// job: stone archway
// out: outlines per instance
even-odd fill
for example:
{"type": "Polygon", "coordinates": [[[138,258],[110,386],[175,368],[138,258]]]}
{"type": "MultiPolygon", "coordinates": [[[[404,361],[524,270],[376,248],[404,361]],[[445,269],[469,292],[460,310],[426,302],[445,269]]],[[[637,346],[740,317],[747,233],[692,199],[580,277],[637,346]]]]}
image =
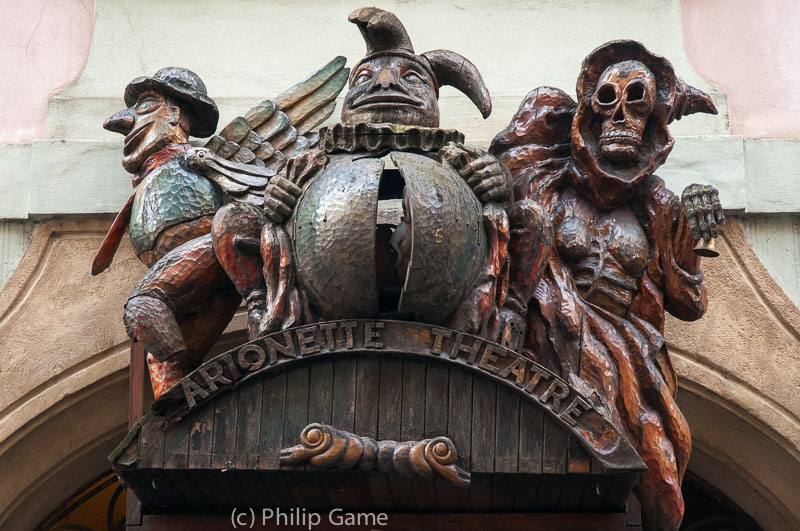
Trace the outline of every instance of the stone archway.
{"type": "Polygon", "coordinates": [[[800,480],[800,312],[777,285],[751,249],[739,222],[735,219],[728,224],[718,242],[721,254],[718,259],[704,262],[705,281],[709,292],[709,311],[701,321],[690,323],[668,320],[666,333],[679,379],[678,402],[692,429],[693,449],[689,470],[726,496],[754,518],[765,529],[791,529],[800,527],[800,500],[796,487],[800,480]]]}

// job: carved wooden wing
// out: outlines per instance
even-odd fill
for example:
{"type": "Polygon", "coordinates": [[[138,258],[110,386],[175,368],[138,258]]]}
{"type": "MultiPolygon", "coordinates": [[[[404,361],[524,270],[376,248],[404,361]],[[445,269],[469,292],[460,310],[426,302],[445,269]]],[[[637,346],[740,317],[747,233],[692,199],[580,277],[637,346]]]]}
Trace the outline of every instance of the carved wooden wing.
{"type": "Polygon", "coordinates": [[[266,100],[250,110],[242,117],[237,117],[207,142],[205,147],[209,150],[199,163],[207,168],[210,178],[223,188],[233,199],[259,205],[263,203],[264,190],[270,178],[282,170],[290,157],[317,143],[319,135],[311,131],[332,114],[336,105],[335,100],[347,82],[349,69],[345,68],[346,58],[339,55],[305,80],[287,90],[272,100],[266,100]]]}

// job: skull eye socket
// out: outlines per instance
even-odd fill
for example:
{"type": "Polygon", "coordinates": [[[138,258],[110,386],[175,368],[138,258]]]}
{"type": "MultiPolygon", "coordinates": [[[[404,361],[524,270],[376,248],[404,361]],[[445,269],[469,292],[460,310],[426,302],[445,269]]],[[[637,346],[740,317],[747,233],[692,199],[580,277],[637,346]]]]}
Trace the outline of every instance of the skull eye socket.
{"type": "Polygon", "coordinates": [[[643,84],[638,82],[636,83],[631,83],[628,87],[626,98],[626,102],[638,102],[644,99],[645,88],[643,84]]]}
{"type": "Polygon", "coordinates": [[[598,90],[597,95],[597,99],[599,103],[604,105],[614,103],[617,98],[615,88],[609,85],[605,85],[598,90]]]}

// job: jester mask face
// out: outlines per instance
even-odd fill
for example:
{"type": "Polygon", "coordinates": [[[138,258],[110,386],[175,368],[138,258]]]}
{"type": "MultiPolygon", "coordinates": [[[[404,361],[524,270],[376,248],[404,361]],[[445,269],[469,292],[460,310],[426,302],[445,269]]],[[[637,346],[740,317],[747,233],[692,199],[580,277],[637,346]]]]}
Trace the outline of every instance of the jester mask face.
{"type": "Polygon", "coordinates": [[[439,112],[435,84],[429,72],[413,59],[397,55],[385,55],[368,60],[359,65],[351,75],[350,87],[345,99],[342,114],[342,121],[349,123],[366,122],[437,127],[439,123],[439,112]]]}

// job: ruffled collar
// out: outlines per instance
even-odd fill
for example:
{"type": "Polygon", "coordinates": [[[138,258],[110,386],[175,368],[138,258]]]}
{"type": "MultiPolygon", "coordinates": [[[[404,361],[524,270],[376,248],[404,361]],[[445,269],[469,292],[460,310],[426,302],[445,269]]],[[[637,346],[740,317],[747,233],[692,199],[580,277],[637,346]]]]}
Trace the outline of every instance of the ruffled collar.
{"type": "Polygon", "coordinates": [[[403,125],[387,123],[359,123],[355,124],[339,123],[331,127],[322,128],[319,133],[319,145],[328,153],[364,151],[374,152],[387,150],[402,151],[420,151],[424,152],[437,151],[450,142],[464,142],[464,135],[456,130],[403,125]]]}

